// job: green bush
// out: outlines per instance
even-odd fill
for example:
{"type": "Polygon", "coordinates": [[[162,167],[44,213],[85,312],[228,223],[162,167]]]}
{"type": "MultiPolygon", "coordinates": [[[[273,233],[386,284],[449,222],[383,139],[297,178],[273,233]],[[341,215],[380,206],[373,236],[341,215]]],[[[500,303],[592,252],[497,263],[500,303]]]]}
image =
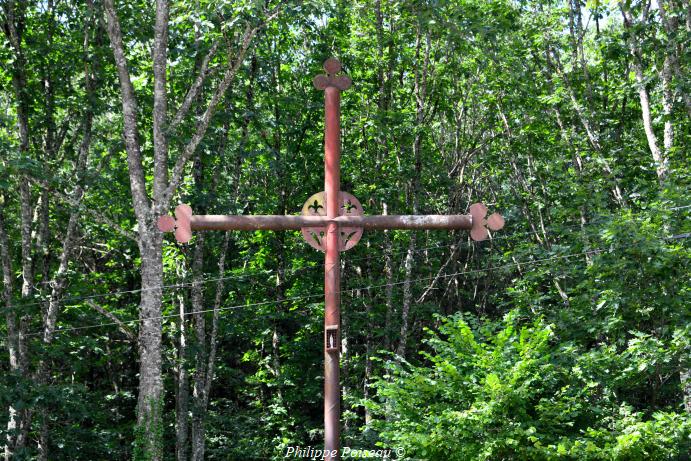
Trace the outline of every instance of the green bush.
{"type": "Polygon", "coordinates": [[[405,448],[408,457],[435,460],[491,460],[514,459],[537,460],[563,459],[586,460],[658,460],[683,459],[688,448],[691,419],[684,413],[669,409],[648,415],[637,411],[617,397],[623,381],[636,382],[636,374],[646,374],[645,362],[635,363],[642,341],[631,341],[625,350],[617,352],[614,348],[605,346],[585,351],[573,344],[557,341],[553,326],[540,319],[528,323],[522,322],[516,311],[512,311],[501,321],[473,329],[462,315],[456,315],[444,320],[438,334],[430,333],[426,342],[430,351],[421,353],[426,360],[426,365],[417,366],[392,360],[387,362],[389,373],[377,382],[377,402],[369,402],[378,418],[373,427],[378,430],[382,445],[405,448]],[[604,368],[607,372],[604,379],[599,371],[604,368]]]}

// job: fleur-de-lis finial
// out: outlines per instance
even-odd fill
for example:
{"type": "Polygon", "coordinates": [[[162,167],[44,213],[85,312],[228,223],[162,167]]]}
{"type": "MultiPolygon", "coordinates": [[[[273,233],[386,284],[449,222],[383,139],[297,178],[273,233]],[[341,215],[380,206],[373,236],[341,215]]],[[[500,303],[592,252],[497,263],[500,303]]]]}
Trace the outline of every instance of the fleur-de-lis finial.
{"type": "Polygon", "coordinates": [[[328,87],[335,87],[342,91],[347,89],[352,85],[352,81],[347,75],[340,74],[341,68],[341,64],[339,60],[335,58],[329,58],[324,62],[323,67],[327,75],[322,74],[315,76],[313,80],[313,83],[316,89],[320,90],[324,90],[328,87]]]}

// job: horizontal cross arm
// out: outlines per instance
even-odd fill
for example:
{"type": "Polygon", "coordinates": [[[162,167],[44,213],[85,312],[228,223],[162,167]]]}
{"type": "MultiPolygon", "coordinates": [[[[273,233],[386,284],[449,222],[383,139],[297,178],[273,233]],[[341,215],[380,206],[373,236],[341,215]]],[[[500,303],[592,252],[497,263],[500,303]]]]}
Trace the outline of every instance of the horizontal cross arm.
{"type": "Polygon", "coordinates": [[[346,214],[333,218],[321,215],[194,215],[189,205],[179,205],[175,210],[175,219],[171,216],[161,216],[158,221],[160,231],[169,232],[175,231],[176,240],[184,243],[190,240],[193,231],[222,230],[242,230],[246,231],[261,230],[301,230],[310,229],[311,233],[317,228],[325,228],[331,223],[337,223],[341,229],[383,230],[388,229],[421,230],[438,229],[454,230],[470,230],[472,240],[484,240],[488,236],[487,229],[498,230],[504,226],[504,220],[497,212],[485,220],[487,209],[483,204],[477,203],[470,206],[470,215],[364,215],[346,214]]]}
{"type": "Polygon", "coordinates": [[[336,218],[329,218],[325,216],[282,215],[244,215],[240,216],[224,215],[193,215],[190,220],[190,230],[299,230],[304,227],[323,227],[334,221],[343,227],[361,227],[367,230],[400,229],[416,230],[431,229],[472,229],[472,215],[391,215],[369,216],[340,216],[336,218]]]}
{"type": "Polygon", "coordinates": [[[343,216],[334,220],[345,226],[362,227],[367,230],[404,229],[413,230],[436,229],[472,229],[472,215],[373,215],[371,216],[355,216],[351,217],[343,216]]]}

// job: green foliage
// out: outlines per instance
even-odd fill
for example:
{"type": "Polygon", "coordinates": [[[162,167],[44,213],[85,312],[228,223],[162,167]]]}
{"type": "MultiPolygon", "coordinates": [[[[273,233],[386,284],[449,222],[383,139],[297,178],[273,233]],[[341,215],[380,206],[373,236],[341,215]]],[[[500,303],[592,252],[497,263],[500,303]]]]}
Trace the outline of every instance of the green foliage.
{"type": "Polygon", "coordinates": [[[607,346],[588,351],[556,336],[553,325],[547,324],[544,319],[526,320],[514,309],[499,323],[458,314],[443,320],[438,333],[430,333],[425,341],[429,350],[421,353],[427,363],[418,366],[393,360],[386,361],[387,373],[376,383],[378,400],[368,403],[379,417],[373,427],[379,431],[382,446],[405,447],[407,456],[433,460],[553,459],[594,460],[657,460],[680,459],[685,453],[691,431],[691,417],[672,408],[651,412],[637,411],[617,395],[639,380],[646,379],[646,368],[656,362],[648,358],[636,361],[644,347],[639,339],[632,340],[622,352],[607,346]]]}
{"type": "MultiPolygon", "coordinates": [[[[689,286],[689,151],[691,124],[684,96],[689,94],[688,12],[680,2],[665,1],[677,29],[667,29],[656,1],[647,22],[625,29],[618,2],[473,0],[433,1],[283,2],[279,15],[260,28],[191,163],[173,203],[190,203],[197,214],[295,214],[310,195],[323,189],[323,96],[310,82],[328,56],[338,56],[354,85],[342,95],[342,188],[359,198],[368,214],[409,214],[417,203],[418,213],[462,214],[478,200],[504,215],[508,226],[484,243],[469,242],[465,233],[421,232],[416,235],[409,278],[405,269],[412,236],[408,231],[366,232],[358,246],[343,254],[343,445],[373,449],[374,444],[405,446],[411,459],[689,459],[689,421],[682,378],[689,369],[691,297],[689,286]],[[659,180],[644,126],[629,40],[633,32],[639,43],[654,135],[670,162],[667,177],[659,180]],[[672,76],[672,110],[665,110],[662,71],[668,57],[677,56],[680,72],[672,76]],[[405,277],[410,279],[411,305],[406,336],[401,337],[405,277]],[[408,354],[401,358],[375,352],[393,352],[405,340],[408,354]],[[665,122],[673,128],[672,146],[664,148],[665,122]]],[[[118,81],[100,2],[68,1],[3,3],[25,9],[23,50],[26,67],[26,91],[14,92],[16,53],[3,31],[0,47],[0,208],[9,243],[11,306],[0,306],[0,440],[4,440],[9,406],[48,411],[50,460],[139,459],[146,434],[136,425],[140,256],[136,244],[93,215],[97,213],[128,231],[138,232],[132,208],[118,81]],[[48,346],[41,340],[44,313],[73,205],[63,200],[75,187],[74,173],[87,109],[95,114],[75,250],[68,265],[55,338],[48,346]],[[24,173],[43,181],[30,184],[32,294],[22,297],[21,179],[24,173]],[[29,361],[25,377],[9,368],[8,320],[14,312],[25,323],[29,361]],[[28,107],[30,146],[21,152],[17,113],[23,101],[28,107]],[[125,322],[132,339],[93,307],[92,301],[125,322]],[[44,358],[52,371],[45,385],[30,378],[44,358]],[[47,241],[39,241],[42,230],[42,203],[47,203],[47,241]],[[84,76],[91,69],[95,91],[88,97],[84,76]],[[57,150],[49,141],[65,135],[57,150]]],[[[155,431],[164,436],[163,459],[175,458],[178,375],[183,369],[193,376],[209,346],[196,338],[198,321],[210,332],[217,287],[221,286],[216,367],[206,418],[206,459],[283,459],[286,445],[320,446],[323,435],[322,395],[323,257],[304,244],[298,232],[231,232],[227,253],[222,255],[223,233],[204,234],[201,267],[193,267],[196,244],[180,245],[167,236],[163,246],[163,360],[165,399],[156,403],[155,431]],[[194,271],[201,273],[203,316],[179,318],[181,304],[189,313],[194,271]],[[180,357],[182,323],[187,331],[186,356],[180,357]]],[[[170,166],[182,152],[226,67],[233,62],[245,24],[260,24],[274,4],[249,0],[217,1],[171,2],[167,76],[169,121],[175,115],[213,42],[220,42],[208,77],[189,114],[170,135],[170,166]]],[[[152,72],[153,2],[117,0],[128,62],[137,94],[139,130],[147,187],[153,187],[152,72]]],[[[35,458],[41,423],[33,419],[24,458],[35,458]]],[[[625,2],[639,19],[644,2],[625,2]]]]}

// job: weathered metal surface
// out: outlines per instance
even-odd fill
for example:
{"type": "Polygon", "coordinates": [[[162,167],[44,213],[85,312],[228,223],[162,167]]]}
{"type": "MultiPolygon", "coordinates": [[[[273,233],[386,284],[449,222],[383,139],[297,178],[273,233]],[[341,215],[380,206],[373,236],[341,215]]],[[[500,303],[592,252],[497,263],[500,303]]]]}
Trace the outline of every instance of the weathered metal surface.
{"type": "MultiPolygon", "coordinates": [[[[362,236],[363,229],[361,225],[349,225],[347,221],[340,221],[352,217],[362,216],[363,211],[362,206],[358,200],[351,194],[340,190],[339,195],[339,217],[335,220],[339,225],[339,251],[346,251],[356,245],[362,236]]],[[[302,210],[302,215],[306,217],[315,217],[328,219],[325,223],[317,226],[305,227],[301,229],[303,237],[307,243],[314,248],[321,251],[325,251],[325,244],[326,228],[331,220],[327,217],[326,206],[326,194],[322,191],[311,196],[305,203],[302,210]]]]}
{"type": "Polygon", "coordinates": [[[160,216],[157,223],[159,230],[163,232],[175,232],[175,237],[178,242],[185,243],[191,239],[192,233],[191,234],[192,229],[191,222],[193,214],[191,207],[185,204],[182,204],[175,208],[175,218],[167,215],[160,216]]]}
{"type": "MultiPolygon", "coordinates": [[[[336,59],[329,59],[324,64],[324,68],[329,75],[325,92],[325,183],[326,215],[330,220],[326,227],[325,252],[325,312],[324,325],[325,347],[329,328],[335,328],[335,342],[340,345],[340,237],[339,224],[334,221],[339,217],[341,208],[339,199],[340,191],[340,91],[350,86],[350,79],[345,80],[333,76],[342,68],[336,59]]],[[[330,348],[324,347],[324,362],[325,377],[324,392],[325,403],[324,410],[326,459],[340,459],[340,352],[339,348],[330,348]]]]}
{"type": "Polygon", "coordinates": [[[366,230],[381,230],[390,229],[413,230],[444,229],[448,230],[471,229],[472,225],[472,216],[468,215],[374,215],[370,216],[366,215],[359,218],[354,218],[350,219],[348,225],[354,226],[361,225],[366,230]]]}
{"type": "MultiPolygon", "coordinates": [[[[354,214],[342,215],[334,219],[321,215],[242,215],[238,216],[228,215],[192,215],[189,221],[191,231],[230,230],[250,231],[255,230],[299,230],[303,228],[323,228],[333,221],[343,227],[361,228],[365,230],[405,229],[412,230],[440,229],[453,230],[467,230],[472,228],[473,220],[472,215],[359,215],[354,214]]],[[[170,216],[162,216],[159,220],[159,229],[164,232],[171,232],[180,224],[170,216]]],[[[487,220],[488,228],[493,215],[487,220]]],[[[489,227],[493,230],[498,230],[502,227],[495,228],[489,227]]],[[[504,219],[497,215],[499,219],[504,219]]]]}
{"type": "Polygon", "coordinates": [[[341,91],[348,89],[352,83],[351,79],[345,75],[337,75],[341,70],[341,64],[337,59],[331,58],[324,62],[324,70],[328,73],[325,75],[321,74],[314,77],[313,84],[317,90],[325,90],[329,87],[333,87],[341,91]]]}
{"type": "Polygon", "coordinates": [[[175,231],[176,221],[173,217],[168,215],[163,216],[159,217],[158,224],[158,229],[163,232],[170,232],[175,231]]]}
{"type": "MultiPolygon", "coordinates": [[[[321,230],[324,234],[317,237],[320,242],[325,236],[325,229],[331,221],[340,225],[342,233],[352,229],[368,230],[383,230],[387,229],[418,230],[436,229],[447,230],[467,230],[473,228],[473,215],[359,215],[360,206],[351,195],[351,204],[355,204],[350,213],[341,215],[334,219],[321,214],[299,215],[243,215],[239,216],[225,215],[183,215],[186,219],[179,221],[170,216],[161,216],[157,225],[162,232],[176,232],[176,238],[183,243],[189,240],[192,231],[229,230],[251,231],[256,230],[321,230]],[[179,240],[181,236],[188,240],[179,240]]],[[[486,220],[486,226],[493,230],[499,230],[503,225],[503,219],[499,214],[494,214],[486,220]]],[[[346,236],[341,235],[339,248],[343,251],[352,247],[360,236],[352,236],[347,241],[346,236]]],[[[323,248],[312,245],[323,252],[323,248]]],[[[309,244],[309,239],[305,237],[309,244]]]]}
{"type": "MultiPolygon", "coordinates": [[[[339,194],[339,216],[336,221],[342,218],[348,218],[362,216],[364,212],[362,205],[356,197],[347,192],[341,191],[339,194]]],[[[363,231],[362,226],[349,226],[347,223],[339,221],[339,251],[346,251],[352,248],[360,241],[363,231]]]]}
{"type": "Polygon", "coordinates": [[[487,220],[487,226],[490,230],[495,231],[501,230],[504,227],[505,223],[503,216],[498,213],[493,213],[487,220]]]}

